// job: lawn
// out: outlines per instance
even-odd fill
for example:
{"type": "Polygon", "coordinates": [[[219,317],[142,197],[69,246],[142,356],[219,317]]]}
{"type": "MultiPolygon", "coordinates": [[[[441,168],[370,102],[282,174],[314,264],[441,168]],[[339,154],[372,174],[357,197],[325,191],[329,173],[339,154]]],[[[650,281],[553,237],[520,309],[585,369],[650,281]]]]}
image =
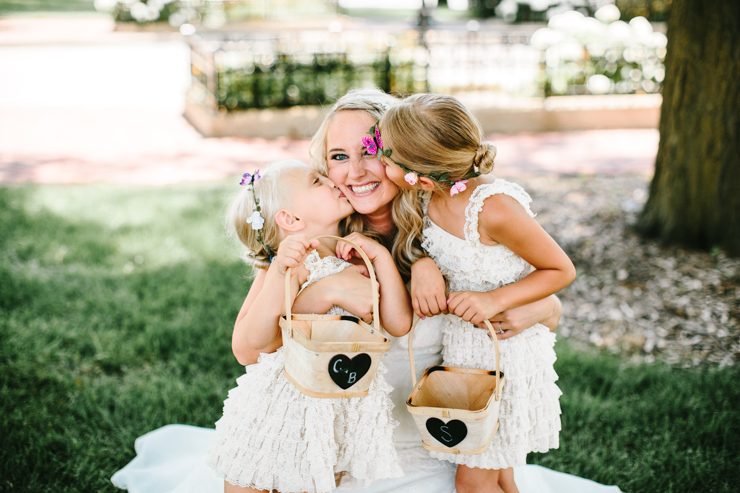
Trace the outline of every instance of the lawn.
{"type": "MultiPolygon", "coordinates": [[[[225,183],[152,188],[97,186],[0,188],[0,491],[60,492],[117,491],[108,479],[134,456],[134,438],[160,426],[177,422],[210,427],[220,417],[222,401],[242,370],[230,353],[230,334],[234,319],[249,286],[248,269],[237,258],[238,251],[223,229],[223,212],[234,187],[225,183]]],[[[740,371],[737,367],[681,369],[659,364],[630,366],[624,358],[577,350],[564,337],[558,344],[557,370],[561,377],[563,424],[560,450],[529,456],[531,462],[621,487],[625,492],[737,491],[740,480],[740,371]]]]}
{"type": "Polygon", "coordinates": [[[21,14],[25,13],[52,12],[84,13],[95,12],[93,0],[0,0],[0,13],[6,14],[13,13],[21,14]]]}

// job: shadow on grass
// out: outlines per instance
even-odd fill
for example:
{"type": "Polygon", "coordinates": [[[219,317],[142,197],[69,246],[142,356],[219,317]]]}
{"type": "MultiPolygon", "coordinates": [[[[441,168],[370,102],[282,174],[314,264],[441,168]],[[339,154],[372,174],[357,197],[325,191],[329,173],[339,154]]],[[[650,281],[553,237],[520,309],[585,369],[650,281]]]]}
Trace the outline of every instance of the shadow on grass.
{"type": "MultiPolygon", "coordinates": [[[[0,478],[0,491],[117,491],[108,479],[134,456],[133,443],[138,436],[168,423],[182,423],[211,427],[221,414],[223,399],[242,370],[230,353],[230,333],[248,286],[242,265],[217,244],[224,243],[220,230],[223,195],[218,188],[178,186],[167,189],[98,189],[94,187],[0,188],[0,478]],[[57,206],[54,213],[39,197],[57,206]],[[143,262],[130,261],[138,250],[143,262]]],[[[530,462],[621,487],[624,492],[736,491],[740,458],[740,372],[737,368],[687,370],[658,365],[628,366],[619,358],[577,351],[565,339],[557,344],[563,426],[560,449],[544,454],[530,454],[530,462]]]]}

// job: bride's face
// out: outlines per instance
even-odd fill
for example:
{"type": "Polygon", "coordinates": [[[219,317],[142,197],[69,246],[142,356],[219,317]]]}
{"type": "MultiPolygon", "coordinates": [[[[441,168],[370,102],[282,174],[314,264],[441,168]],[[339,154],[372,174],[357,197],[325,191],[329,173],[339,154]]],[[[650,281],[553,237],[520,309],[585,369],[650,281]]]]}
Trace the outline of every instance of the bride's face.
{"type": "Polygon", "coordinates": [[[348,199],[356,211],[362,214],[375,214],[384,212],[390,209],[392,201],[398,191],[398,187],[386,176],[385,167],[375,156],[367,153],[362,143],[362,139],[367,136],[370,128],[375,122],[374,118],[366,112],[357,110],[338,111],[328,128],[327,135],[327,147],[328,173],[329,177],[348,199]]]}

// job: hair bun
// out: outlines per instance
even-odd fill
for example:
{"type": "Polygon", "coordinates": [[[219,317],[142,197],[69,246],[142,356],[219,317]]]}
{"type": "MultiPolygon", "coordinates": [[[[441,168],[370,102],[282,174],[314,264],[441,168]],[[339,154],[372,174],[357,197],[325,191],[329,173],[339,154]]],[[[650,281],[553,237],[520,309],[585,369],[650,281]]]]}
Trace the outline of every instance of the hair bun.
{"type": "Polygon", "coordinates": [[[495,157],[497,153],[496,147],[488,143],[482,143],[478,148],[475,156],[473,160],[473,164],[481,174],[485,174],[489,173],[493,170],[495,157]]]}

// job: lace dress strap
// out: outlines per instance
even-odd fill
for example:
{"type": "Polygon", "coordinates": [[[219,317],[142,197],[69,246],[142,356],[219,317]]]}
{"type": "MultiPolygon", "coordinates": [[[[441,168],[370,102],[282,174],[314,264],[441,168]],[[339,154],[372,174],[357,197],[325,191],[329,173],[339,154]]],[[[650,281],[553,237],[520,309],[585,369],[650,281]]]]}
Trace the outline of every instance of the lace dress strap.
{"type": "Polygon", "coordinates": [[[315,249],[306,258],[304,262],[305,267],[308,269],[309,273],[307,280],[300,288],[299,292],[306,288],[306,287],[324,277],[338,273],[353,264],[333,256],[328,256],[321,258],[315,249]]]}
{"type": "Polygon", "coordinates": [[[485,184],[478,186],[474,191],[469,200],[469,203],[465,210],[466,219],[464,230],[465,237],[468,242],[475,244],[480,244],[480,235],[478,231],[478,217],[483,208],[484,201],[491,196],[498,194],[505,194],[517,200],[531,217],[535,217],[530,208],[531,198],[527,192],[519,185],[502,179],[496,179],[493,183],[485,184]]]}

